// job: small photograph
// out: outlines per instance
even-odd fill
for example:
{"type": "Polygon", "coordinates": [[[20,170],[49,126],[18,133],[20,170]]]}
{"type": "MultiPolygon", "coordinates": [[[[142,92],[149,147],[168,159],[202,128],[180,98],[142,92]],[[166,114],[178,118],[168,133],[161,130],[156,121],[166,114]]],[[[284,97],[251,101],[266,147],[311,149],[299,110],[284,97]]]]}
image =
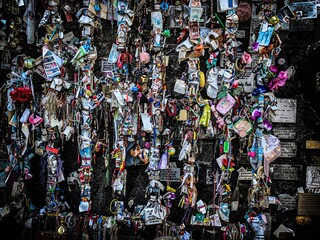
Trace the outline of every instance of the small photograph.
{"type": "Polygon", "coordinates": [[[45,70],[46,72],[46,74],[48,78],[51,78],[56,76],[60,74],[60,69],[57,67],[53,68],[47,69],[45,70]]]}
{"type": "Polygon", "coordinates": [[[287,5],[285,6],[279,10],[278,14],[277,15],[280,21],[282,22],[289,23],[290,19],[290,18],[294,18],[294,13],[289,5],[287,5]]]}
{"type": "Polygon", "coordinates": [[[291,4],[291,8],[297,20],[298,19],[310,19],[317,18],[317,3],[315,2],[294,2],[292,3],[291,4]]]}
{"type": "Polygon", "coordinates": [[[194,21],[200,22],[201,20],[202,14],[203,16],[204,9],[202,8],[191,8],[190,11],[190,18],[193,22],[194,21]]]}
{"type": "Polygon", "coordinates": [[[5,19],[1,19],[0,22],[0,30],[5,30],[6,28],[6,20],[5,19]]]}
{"type": "Polygon", "coordinates": [[[169,6],[170,22],[170,28],[181,28],[183,23],[183,12],[181,6],[177,6],[171,5],[169,6]]]}
{"type": "Polygon", "coordinates": [[[51,62],[53,63],[44,64],[45,69],[49,69],[57,67],[57,63],[55,62],[51,62]]]}
{"type": "Polygon", "coordinates": [[[260,46],[267,46],[269,45],[273,34],[274,28],[274,27],[269,26],[267,30],[268,31],[262,32],[264,31],[260,30],[259,35],[257,41],[257,43],[258,41],[260,46]]]}
{"type": "Polygon", "coordinates": [[[201,1],[199,0],[191,0],[189,4],[189,7],[201,7],[201,1]]]}
{"type": "Polygon", "coordinates": [[[47,63],[52,62],[54,61],[54,57],[52,56],[47,57],[43,58],[43,63],[47,63]]]}
{"type": "Polygon", "coordinates": [[[114,75],[113,71],[108,71],[104,72],[104,75],[108,78],[112,79],[114,76],[114,75]]]}

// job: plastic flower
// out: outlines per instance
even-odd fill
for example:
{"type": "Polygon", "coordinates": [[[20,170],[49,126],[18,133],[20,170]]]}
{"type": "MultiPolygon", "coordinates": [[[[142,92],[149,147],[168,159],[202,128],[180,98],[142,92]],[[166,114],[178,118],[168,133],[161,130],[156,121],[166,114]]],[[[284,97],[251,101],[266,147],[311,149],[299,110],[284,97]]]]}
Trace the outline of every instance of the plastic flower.
{"type": "Polygon", "coordinates": [[[32,95],[32,90],[28,87],[16,87],[12,92],[11,90],[10,95],[12,99],[13,100],[17,102],[26,102],[31,101],[32,95]]]}
{"type": "Polygon", "coordinates": [[[252,60],[251,55],[249,53],[245,52],[244,52],[242,56],[242,59],[243,63],[247,64],[251,64],[252,60]]]}
{"type": "Polygon", "coordinates": [[[287,70],[285,71],[280,71],[278,75],[278,78],[282,81],[284,81],[284,84],[288,78],[288,71],[287,70]]]}
{"type": "Polygon", "coordinates": [[[264,119],[263,122],[264,128],[268,131],[270,131],[272,128],[272,124],[266,119],[264,119]]]}
{"type": "Polygon", "coordinates": [[[248,152],[248,156],[254,158],[255,158],[256,154],[256,152],[250,151],[252,152],[248,152]]]}
{"type": "Polygon", "coordinates": [[[277,73],[278,71],[278,67],[275,65],[271,65],[269,68],[269,70],[273,73],[277,73]]]}
{"type": "Polygon", "coordinates": [[[254,109],[256,110],[253,110],[252,115],[252,119],[255,121],[262,116],[261,110],[260,112],[258,109],[254,109]]]}
{"type": "Polygon", "coordinates": [[[288,72],[286,71],[280,71],[277,78],[275,78],[270,82],[269,87],[272,90],[278,90],[279,87],[284,86],[288,78],[288,72]]]}
{"type": "Polygon", "coordinates": [[[163,36],[165,36],[167,38],[171,37],[171,35],[170,30],[164,30],[163,32],[163,36]]]}
{"type": "Polygon", "coordinates": [[[252,49],[257,52],[259,49],[259,42],[253,42],[252,45],[252,49]]]}

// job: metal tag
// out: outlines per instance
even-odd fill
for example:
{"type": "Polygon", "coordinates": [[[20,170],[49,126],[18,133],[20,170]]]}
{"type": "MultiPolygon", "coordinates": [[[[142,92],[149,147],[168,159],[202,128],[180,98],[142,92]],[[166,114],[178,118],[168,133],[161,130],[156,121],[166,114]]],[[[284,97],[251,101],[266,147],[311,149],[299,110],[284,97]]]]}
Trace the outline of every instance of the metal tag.
{"type": "Polygon", "coordinates": [[[306,143],[306,149],[320,149],[320,141],[307,140],[306,143]]]}
{"type": "Polygon", "coordinates": [[[313,216],[319,216],[320,214],[320,194],[310,193],[299,193],[298,198],[298,215],[313,216]]]}

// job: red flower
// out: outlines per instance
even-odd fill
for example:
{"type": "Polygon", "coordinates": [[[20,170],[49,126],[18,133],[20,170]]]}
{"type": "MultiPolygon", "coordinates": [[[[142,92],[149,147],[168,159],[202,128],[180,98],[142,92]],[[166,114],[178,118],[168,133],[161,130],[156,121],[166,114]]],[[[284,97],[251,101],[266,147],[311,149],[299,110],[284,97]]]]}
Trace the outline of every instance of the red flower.
{"type": "Polygon", "coordinates": [[[32,96],[32,92],[30,88],[28,87],[19,87],[17,88],[16,88],[12,91],[10,93],[11,98],[15,101],[18,102],[27,102],[31,100],[32,96]]]}
{"type": "MultiPolygon", "coordinates": [[[[227,167],[228,165],[228,159],[223,159],[223,165],[227,167]]],[[[230,161],[230,167],[234,167],[235,165],[233,161],[230,161]]]]}

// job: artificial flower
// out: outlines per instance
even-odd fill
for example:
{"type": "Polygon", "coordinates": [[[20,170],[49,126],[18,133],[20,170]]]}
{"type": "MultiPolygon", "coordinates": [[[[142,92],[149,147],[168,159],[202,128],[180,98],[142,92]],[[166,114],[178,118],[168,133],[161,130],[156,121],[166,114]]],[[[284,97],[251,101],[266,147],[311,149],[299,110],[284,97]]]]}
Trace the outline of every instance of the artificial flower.
{"type": "Polygon", "coordinates": [[[270,122],[266,119],[264,119],[263,122],[264,128],[268,131],[270,131],[272,129],[272,125],[271,122],[270,122]]]}
{"type": "Polygon", "coordinates": [[[277,78],[275,78],[270,82],[269,87],[272,90],[278,90],[279,87],[284,86],[288,78],[288,72],[286,71],[280,71],[277,78]]]}
{"type": "Polygon", "coordinates": [[[254,158],[255,158],[256,154],[256,152],[250,151],[252,152],[248,152],[248,156],[254,158]]]}
{"type": "Polygon", "coordinates": [[[11,90],[10,95],[12,99],[13,100],[17,102],[27,102],[31,100],[32,96],[32,92],[30,88],[28,87],[17,87],[19,88],[15,88],[12,92],[11,90]]]}
{"type": "Polygon", "coordinates": [[[254,42],[253,41],[252,46],[253,51],[257,52],[259,49],[259,42],[254,42]]]}
{"type": "Polygon", "coordinates": [[[249,53],[245,52],[244,52],[242,56],[242,60],[244,64],[251,64],[252,60],[251,55],[249,53]]]}
{"type": "Polygon", "coordinates": [[[275,65],[271,65],[269,68],[269,70],[273,73],[277,73],[278,71],[278,67],[275,65]]]}
{"type": "Polygon", "coordinates": [[[288,71],[280,71],[278,75],[278,77],[280,80],[285,82],[288,78],[288,71]]]}
{"type": "Polygon", "coordinates": [[[163,36],[167,38],[171,37],[170,29],[169,31],[168,29],[163,31],[163,36]]]}
{"type": "Polygon", "coordinates": [[[261,111],[257,109],[254,109],[252,113],[252,119],[255,121],[261,117],[262,115],[261,111]]]}
{"type": "Polygon", "coordinates": [[[235,166],[234,162],[230,160],[230,164],[227,158],[226,160],[225,157],[222,162],[224,166],[226,166],[227,167],[229,163],[229,167],[234,167],[235,166]]]}

